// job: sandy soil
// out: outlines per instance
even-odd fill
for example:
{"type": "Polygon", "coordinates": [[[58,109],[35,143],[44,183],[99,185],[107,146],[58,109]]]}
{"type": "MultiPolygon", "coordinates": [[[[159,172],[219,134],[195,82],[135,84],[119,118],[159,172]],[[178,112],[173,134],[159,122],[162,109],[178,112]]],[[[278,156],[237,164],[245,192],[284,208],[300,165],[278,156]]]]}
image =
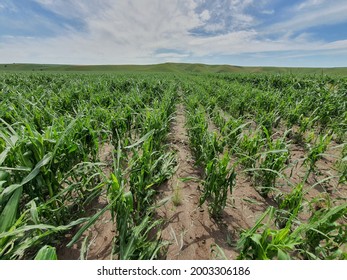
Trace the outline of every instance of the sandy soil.
{"type": "MultiPolygon", "coordinates": [[[[176,116],[171,125],[171,132],[168,139],[169,148],[175,151],[178,164],[177,170],[173,177],[158,188],[157,202],[169,198],[168,202],[158,208],[156,215],[165,221],[161,229],[162,240],[169,243],[164,259],[173,260],[191,260],[224,258],[231,259],[236,259],[238,255],[235,245],[242,230],[252,227],[260,215],[270,206],[277,206],[273,196],[264,199],[254,188],[251,178],[244,173],[242,167],[236,167],[236,185],[229,197],[221,221],[216,221],[210,218],[206,202],[199,208],[200,189],[203,170],[199,169],[195,164],[194,158],[189,147],[189,141],[186,126],[185,109],[183,103],[178,103],[176,110],[176,116]],[[197,178],[194,180],[182,180],[182,178],[197,178]],[[217,246],[221,249],[216,250],[217,246]]],[[[110,213],[106,212],[83,236],[80,241],[71,248],[66,248],[64,242],[58,250],[58,259],[79,259],[80,249],[84,238],[88,236],[88,259],[110,259],[112,243],[115,233],[115,226],[111,220],[110,213]]],[[[341,153],[340,149],[336,148],[337,144],[332,142],[324,157],[317,162],[317,172],[309,177],[305,187],[306,192],[305,199],[307,200],[328,195],[333,199],[339,198],[341,203],[347,200],[347,185],[337,185],[337,179],[335,178],[312,187],[315,184],[325,178],[338,175],[335,166],[337,159],[341,153]]],[[[289,144],[290,160],[284,173],[294,185],[302,181],[308,168],[302,164],[306,154],[304,148],[296,144],[289,144]]],[[[112,163],[111,153],[114,148],[110,145],[104,145],[100,151],[100,159],[110,167],[112,163]]],[[[92,215],[107,205],[105,195],[101,195],[92,205],[87,214],[92,215]]],[[[283,180],[278,180],[277,184],[280,191],[287,194],[292,188],[283,180]]],[[[220,132],[209,119],[209,131],[220,132]]],[[[300,217],[304,220],[308,218],[307,208],[300,217]]],[[[282,137],[284,131],[277,129],[277,137],[282,137]]],[[[235,163],[237,158],[233,156],[231,164],[235,163]]],[[[223,117],[228,118],[228,114],[222,111],[223,117]]],[[[67,237],[69,241],[73,235],[71,232],[67,237]]],[[[109,175],[111,169],[106,169],[105,173],[109,175]]],[[[253,130],[253,125],[247,129],[253,130]]]]}
{"type": "MultiPolygon", "coordinates": [[[[247,178],[241,175],[237,177],[237,185],[232,196],[230,195],[227,207],[226,207],[221,221],[217,222],[210,218],[206,203],[199,208],[200,187],[198,181],[192,181],[182,182],[179,178],[194,177],[202,179],[202,170],[196,167],[189,145],[187,131],[185,127],[185,119],[184,106],[180,103],[177,107],[177,113],[176,118],[172,125],[170,140],[170,144],[177,153],[177,157],[179,164],[176,174],[164,185],[160,189],[160,198],[171,196],[171,201],[159,209],[158,214],[160,217],[164,218],[166,222],[162,233],[163,239],[170,242],[167,251],[166,259],[209,259],[222,258],[223,254],[227,259],[235,259],[238,255],[236,251],[235,246],[239,233],[242,228],[248,228],[253,225],[257,218],[266,208],[269,204],[254,189],[247,178]],[[216,250],[216,244],[224,253],[215,255],[216,250]],[[179,200],[179,206],[176,200],[179,200]]],[[[211,125],[211,132],[216,128],[211,125]]]]}
{"type": "MultiPolygon", "coordinates": [[[[66,235],[66,241],[62,242],[61,246],[57,248],[58,260],[76,260],[80,259],[80,253],[83,241],[87,237],[87,241],[88,247],[85,259],[98,260],[104,260],[111,259],[112,242],[115,234],[115,226],[112,221],[110,211],[107,211],[102,215],[98,219],[81,237],[79,241],[70,248],[66,248],[66,244],[70,241],[74,234],[80,228],[78,228],[73,232],[66,235]]],[[[112,152],[114,148],[111,144],[104,144],[100,149],[99,155],[100,157],[100,161],[108,165],[102,170],[106,176],[109,176],[111,172],[112,158],[112,152]]],[[[107,206],[107,201],[105,191],[98,198],[93,201],[86,211],[85,216],[92,216],[107,206]]]]}

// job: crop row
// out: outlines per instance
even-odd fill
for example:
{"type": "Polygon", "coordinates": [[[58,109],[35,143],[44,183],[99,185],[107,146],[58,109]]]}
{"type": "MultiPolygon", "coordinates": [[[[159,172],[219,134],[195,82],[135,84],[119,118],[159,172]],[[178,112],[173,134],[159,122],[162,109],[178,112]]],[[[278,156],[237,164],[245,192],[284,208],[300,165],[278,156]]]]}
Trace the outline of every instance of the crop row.
{"type": "MultiPolygon", "coordinates": [[[[164,144],[174,106],[176,87],[174,81],[162,81],[147,79],[120,78],[116,81],[108,77],[80,76],[72,77],[61,75],[9,75],[4,77],[1,84],[0,151],[0,259],[17,259],[34,257],[39,248],[52,252],[63,237],[64,233],[79,225],[80,229],[68,245],[72,246],[93,223],[106,211],[111,211],[117,229],[111,258],[151,258],[147,250],[147,232],[158,224],[151,218],[154,187],[170,176],[175,164],[174,157],[166,148],[164,144]],[[99,151],[104,143],[116,147],[112,152],[114,160],[111,177],[105,170],[107,164],[100,162],[99,151]],[[89,218],[84,214],[101,193],[106,193],[108,205],[89,218]]],[[[151,255],[156,255],[158,250],[152,250],[151,255]]],[[[39,256],[43,255],[41,250],[39,256]]]]}
{"type": "MultiPolygon", "coordinates": [[[[314,207],[318,199],[305,199],[307,193],[316,186],[334,179],[338,179],[335,188],[336,193],[345,189],[345,171],[346,147],[345,143],[334,146],[341,149],[341,155],[335,158],[336,174],[310,186],[309,178],[320,173],[316,166],[317,162],[327,156],[326,152],[332,138],[332,134],[314,135],[318,131],[313,130],[307,138],[303,137],[303,145],[306,152],[306,157],[302,159],[293,161],[291,157],[291,146],[298,143],[292,143],[292,127],[285,130],[280,130],[280,119],[286,119],[286,115],[278,114],[278,122],[265,122],[257,117],[265,113],[271,116],[277,107],[265,106],[266,99],[262,91],[248,89],[237,81],[228,85],[227,89],[219,86],[219,81],[203,80],[197,77],[195,83],[191,81],[187,84],[187,100],[193,100],[194,105],[187,104],[188,112],[195,108],[191,125],[188,121],[188,127],[192,131],[201,126],[200,133],[190,133],[192,147],[196,154],[205,154],[209,151],[200,139],[209,138],[204,135],[217,135],[206,130],[208,125],[207,119],[211,119],[219,129],[218,135],[210,149],[214,151],[227,153],[233,164],[231,168],[235,173],[236,178],[240,173],[246,173],[251,180],[253,185],[262,196],[274,199],[276,207],[270,206],[251,229],[244,229],[237,243],[240,259],[287,259],[291,258],[316,259],[345,259],[347,254],[343,250],[346,242],[345,223],[347,204],[343,202],[346,197],[338,197],[343,200],[337,200],[330,203],[330,197],[325,200],[320,196],[320,203],[326,207],[314,207]],[[296,165],[306,167],[306,171],[299,181],[292,181],[291,176],[296,165]],[[245,101],[245,95],[249,98],[247,104],[238,103],[238,98],[245,101]],[[291,173],[284,172],[291,168],[291,173]],[[286,192],[282,189],[287,185],[286,192]],[[226,152],[224,142],[228,148],[226,152]],[[211,85],[218,86],[212,89],[211,85]],[[215,91],[212,95],[210,90],[215,91]]],[[[228,181],[228,175],[220,180],[228,181]]],[[[222,186],[219,192],[223,193],[222,186]]],[[[237,185],[234,187],[243,188],[237,185]]]]}

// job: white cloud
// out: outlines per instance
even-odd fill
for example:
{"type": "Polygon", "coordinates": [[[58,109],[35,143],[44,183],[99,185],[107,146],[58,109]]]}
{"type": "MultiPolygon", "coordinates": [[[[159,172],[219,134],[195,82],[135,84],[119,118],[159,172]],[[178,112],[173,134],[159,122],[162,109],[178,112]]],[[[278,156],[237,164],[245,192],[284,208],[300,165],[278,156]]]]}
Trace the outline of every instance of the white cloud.
{"type": "Polygon", "coordinates": [[[10,1],[6,0],[2,0],[2,2],[0,4],[0,12],[7,11],[16,12],[17,10],[15,5],[10,1]]]}
{"type": "Polygon", "coordinates": [[[273,15],[275,12],[276,11],[272,9],[270,10],[262,10],[261,13],[267,15],[273,15]]]}
{"type": "Polygon", "coordinates": [[[209,20],[203,24],[200,28],[208,32],[220,32],[225,33],[233,31],[239,31],[245,28],[249,28],[253,24],[254,20],[253,16],[246,12],[246,9],[250,7],[254,4],[252,0],[216,0],[212,1],[206,1],[202,4],[209,12],[209,20]]]}
{"type": "Polygon", "coordinates": [[[321,18],[324,13],[330,18],[343,18],[347,11],[347,4],[337,7],[333,4],[325,9],[318,8],[311,13],[305,11],[292,19],[272,26],[272,32],[280,32],[282,36],[278,40],[270,39],[252,27],[254,18],[244,11],[255,3],[250,0],[229,0],[230,8],[227,12],[218,6],[225,2],[219,1],[214,2],[217,6],[202,8],[199,13],[196,8],[200,5],[206,5],[206,1],[182,0],[120,0],[116,1],[108,0],[101,1],[93,0],[86,1],[60,0],[35,0],[46,8],[64,17],[82,19],[86,27],[82,31],[67,29],[65,34],[50,38],[2,37],[0,44],[0,61],[5,63],[18,62],[90,64],[144,64],[168,61],[180,61],[207,56],[234,55],[248,53],[261,53],[297,51],[346,52],[347,48],[347,41],[343,40],[329,43],[322,41],[312,40],[311,34],[304,33],[294,38],[287,30],[300,30],[301,25],[309,26],[325,20],[321,18]],[[214,36],[200,36],[191,34],[190,30],[203,27],[207,32],[226,31],[214,36]],[[226,30],[227,15],[232,10],[232,30],[226,30]],[[218,13],[222,20],[214,23],[213,18],[218,13]],[[157,49],[168,49],[168,52],[158,53],[157,49]],[[172,50],[180,50],[179,54],[172,50]]]}
{"type": "Polygon", "coordinates": [[[120,0],[116,2],[109,0],[103,1],[102,7],[96,5],[99,1],[94,0],[88,1],[75,1],[69,0],[65,1],[37,0],[37,2],[56,13],[68,17],[84,18],[87,32],[70,31],[63,36],[30,40],[26,38],[16,38],[16,40],[7,40],[0,45],[0,60],[7,60],[11,59],[17,62],[30,59],[32,61],[48,61],[52,63],[98,63],[145,63],[155,58],[153,54],[157,48],[174,48],[182,46],[182,41],[189,40],[189,30],[202,24],[200,17],[195,13],[196,3],[192,0],[151,0],[131,1],[120,0]]]}
{"type": "Polygon", "coordinates": [[[301,10],[314,7],[317,6],[318,6],[324,3],[330,2],[331,0],[330,1],[324,0],[307,0],[303,2],[296,6],[298,7],[295,7],[299,10],[301,10]]]}
{"type": "Polygon", "coordinates": [[[303,30],[307,28],[318,26],[327,25],[331,25],[344,22],[347,22],[347,1],[343,0],[336,0],[332,1],[322,0],[311,0],[303,3],[291,11],[291,15],[290,19],[275,24],[269,27],[266,32],[270,33],[277,32],[281,33],[288,30],[292,31],[298,31],[303,30]]]}
{"type": "Polygon", "coordinates": [[[154,56],[157,58],[162,58],[169,59],[171,61],[176,60],[174,61],[179,61],[183,58],[185,58],[189,56],[189,54],[180,54],[173,52],[169,52],[165,53],[157,54],[154,56]]]}
{"type": "Polygon", "coordinates": [[[225,30],[226,26],[225,28],[225,23],[223,22],[219,23],[214,23],[206,25],[204,28],[205,31],[214,33],[217,32],[221,32],[221,31],[225,30]]]}
{"type": "Polygon", "coordinates": [[[206,21],[210,19],[211,18],[210,14],[208,10],[204,10],[200,15],[200,17],[202,21],[206,21]]]}

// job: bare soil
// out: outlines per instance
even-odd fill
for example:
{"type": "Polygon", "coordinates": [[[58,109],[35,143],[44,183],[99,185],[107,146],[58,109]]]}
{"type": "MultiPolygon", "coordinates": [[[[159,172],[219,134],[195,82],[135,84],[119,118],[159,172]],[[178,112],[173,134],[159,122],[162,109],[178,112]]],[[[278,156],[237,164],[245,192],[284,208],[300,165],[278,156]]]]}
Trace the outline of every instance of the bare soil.
{"type": "MultiPolygon", "coordinates": [[[[185,127],[186,122],[184,108],[183,104],[177,104],[177,114],[171,128],[170,145],[177,153],[177,158],[179,165],[176,174],[165,184],[159,190],[161,194],[159,199],[170,196],[171,200],[158,210],[158,215],[166,221],[162,233],[162,238],[170,243],[167,249],[166,259],[185,259],[190,260],[223,258],[234,259],[238,256],[235,246],[240,230],[248,228],[253,225],[256,220],[267,207],[269,203],[259,195],[251,185],[250,181],[243,175],[237,176],[237,185],[229,199],[228,204],[223,214],[221,221],[216,221],[210,218],[206,203],[199,207],[199,199],[201,195],[199,182],[193,180],[182,182],[181,178],[194,177],[201,179],[203,174],[201,169],[195,166],[195,162],[189,146],[187,131],[185,127]],[[221,250],[216,249],[216,244],[221,250]],[[218,252],[223,250],[223,254],[218,252]]],[[[211,124],[210,131],[216,131],[216,128],[211,124]]]]}
{"type": "MultiPolygon", "coordinates": [[[[111,259],[112,243],[115,233],[115,226],[112,221],[110,211],[107,211],[97,219],[97,220],[81,237],[79,241],[70,248],[66,247],[67,244],[79,229],[78,227],[74,232],[66,234],[66,241],[63,241],[61,246],[57,248],[58,260],[76,260],[80,259],[80,253],[83,241],[87,236],[87,245],[88,247],[85,259],[98,260],[104,260],[111,259]]],[[[100,161],[106,163],[106,167],[102,170],[106,176],[109,176],[111,172],[112,158],[112,152],[114,148],[111,144],[105,144],[101,146],[99,153],[100,161]]],[[[98,198],[93,201],[86,211],[85,216],[92,216],[108,205],[105,190],[98,198]]]]}
{"type": "MultiPolygon", "coordinates": [[[[200,260],[224,258],[231,259],[236,259],[238,255],[235,245],[243,229],[250,229],[268,206],[277,206],[274,197],[264,198],[255,189],[251,178],[243,172],[242,167],[236,167],[236,185],[229,197],[221,221],[212,220],[209,214],[207,204],[199,205],[201,180],[203,176],[203,171],[195,165],[195,160],[189,147],[184,104],[178,103],[176,110],[176,116],[171,125],[171,132],[168,138],[169,147],[176,152],[178,166],[174,176],[158,188],[157,202],[169,198],[167,202],[157,209],[157,217],[165,220],[161,229],[161,238],[168,243],[164,258],[170,260],[200,260]],[[184,178],[196,178],[189,180],[181,180],[184,178]]],[[[344,202],[347,198],[347,185],[339,185],[336,177],[322,183],[323,178],[333,177],[337,175],[336,162],[341,153],[341,149],[336,148],[337,144],[332,142],[323,158],[316,163],[317,168],[315,174],[311,174],[305,186],[306,194],[304,198],[308,201],[320,197],[324,200],[327,196],[336,201],[344,202]]],[[[111,220],[110,212],[108,211],[83,235],[80,241],[71,248],[66,248],[65,243],[58,249],[58,259],[78,259],[83,239],[88,236],[88,249],[87,258],[96,260],[110,259],[113,239],[115,234],[115,226],[111,220]]],[[[308,168],[303,163],[307,153],[302,146],[293,143],[289,145],[290,157],[289,163],[284,173],[293,185],[301,183],[308,168]]],[[[110,167],[112,163],[111,153],[114,148],[110,145],[103,145],[100,151],[100,159],[110,167]]],[[[89,216],[104,208],[108,204],[104,194],[94,201],[88,213],[89,216]]],[[[277,184],[280,191],[285,194],[290,192],[292,188],[285,180],[278,180],[277,184]]],[[[220,132],[209,119],[209,131],[220,132]]],[[[307,208],[300,218],[305,220],[309,217],[307,208]]],[[[277,129],[275,137],[282,137],[284,131],[277,129]]],[[[250,133],[257,128],[253,123],[248,129],[250,133]]],[[[105,173],[109,175],[111,168],[106,168],[105,173]]],[[[235,163],[237,158],[233,156],[231,164],[235,163]]],[[[71,240],[73,234],[67,235],[67,240],[71,240]]],[[[229,115],[222,111],[223,116],[227,119],[229,115]]]]}

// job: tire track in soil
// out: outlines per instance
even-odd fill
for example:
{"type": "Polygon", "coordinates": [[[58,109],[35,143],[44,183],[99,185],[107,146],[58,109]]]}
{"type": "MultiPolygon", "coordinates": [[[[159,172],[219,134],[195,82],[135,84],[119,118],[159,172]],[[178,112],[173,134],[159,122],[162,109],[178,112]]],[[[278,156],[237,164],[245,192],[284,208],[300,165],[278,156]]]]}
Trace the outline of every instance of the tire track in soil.
{"type": "Polygon", "coordinates": [[[177,152],[178,167],[176,172],[173,177],[159,188],[159,195],[158,199],[171,198],[168,202],[157,210],[157,215],[165,220],[162,232],[162,238],[170,243],[167,248],[166,259],[173,260],[194,260],[213,259],[214,257],[211,252],[211,245],[216,244],[223,250],[228,258],[235,258],[236,253],[226,242],[229,228],[211,221],[206,204],[199,207],[199,200],[200,196],[199,183],[191,180],[183,183],[179,178],[191,177],[202,178],[202,171],[197,168],[190,149],[188,135],[185,126],[186,121],[184,105],[180,102],[176,108],[176,117],[171,126],[171,133],[169,136],[170,147],[177,152]],[[180,203],[173,203],[173,198],[176,194],[180,203]]]}

